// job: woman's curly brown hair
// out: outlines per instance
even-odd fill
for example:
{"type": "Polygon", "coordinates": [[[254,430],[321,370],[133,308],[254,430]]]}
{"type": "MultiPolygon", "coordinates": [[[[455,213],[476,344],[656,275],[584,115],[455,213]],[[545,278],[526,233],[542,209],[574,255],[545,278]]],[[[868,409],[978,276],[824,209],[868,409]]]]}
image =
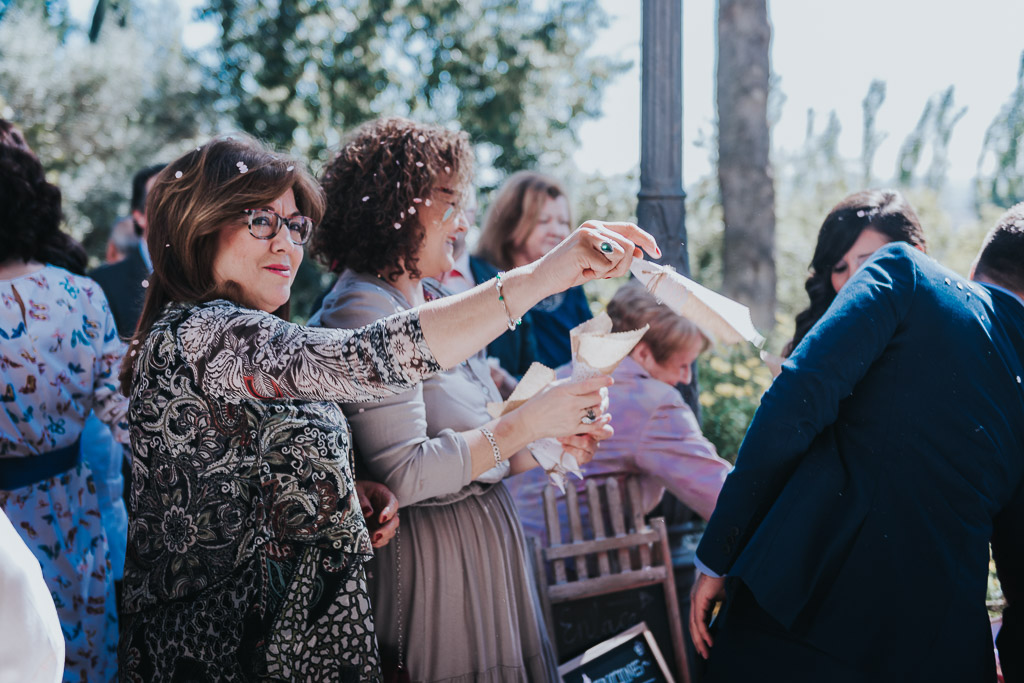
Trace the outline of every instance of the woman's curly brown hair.
{"type": "Polygon", "coordinates": [[[0,118],[0,239],[5,245],[5,254],[0,260],[16,259],[46,263],[58,266],[80,275],[84,274],[87,260],[85,251],[79,243],[60,229],[62,219],[61,190],[46,180],[43,167],[38,158],[28,145],[20,131],[9,121],[0,118]]]}
{"type": "Polygon", "coordinates": [[[319,227],[313,234],[310,248],[315,257],[335,273],[347,268],[362,273],[379,273],[393,283],[405,271],[418,280],[417,256],[424,238],[424,230],[418,219],[417,206],[430,201],[429,194],[443,178],[445,185],[458,192],[469,186],[473,168],[472,150],[467,133],[394,117],[375,120],[362,125],[350,134],[324,172],[321,183],[327,199],[327,210],[319,227]]]}

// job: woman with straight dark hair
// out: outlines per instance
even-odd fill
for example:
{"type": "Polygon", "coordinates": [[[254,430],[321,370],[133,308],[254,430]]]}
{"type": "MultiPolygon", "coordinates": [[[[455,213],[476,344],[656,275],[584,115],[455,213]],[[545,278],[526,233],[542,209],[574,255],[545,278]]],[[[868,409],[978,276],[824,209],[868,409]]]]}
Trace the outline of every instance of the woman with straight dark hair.
{"type": "MultiPolygon", "coordinates": [[[[47,181],[41,163],[14,125],[0,118],[0,242],[5,250],[0,258],[0,393],[0,506],[40,564],[46,584],[53,597],[65,639],[64,677],[68,681],[111,681],[116,675],[117,614],[108,538],[101,524],[96,479],[81,457],[81,433],[90,410],[111,427],[115,438],[124,445],[129,441],[124,420],[127,404],[117,387],[116,368],[124,352],[101,287],[84,275],[85,251],[61,229],[61,191],[47,181]]],[[[22,653],[26,659],[41,659],[46,642],[39,640],[40,651],[22,653]]],[[[19,624],[4,624],[3,628],[20,628],[19,624]]]]}
{"type": "Polygon", "coordinates": [[[810,302],[809,306],[798,314],[793,338],[785,348],[784,355],[788,356],[826,311],[841,288],[865,260],[880,247],[892,242],[906,242],[926,252],[926,243],[918,216],[913,208],[900,192],[893,190],[866,190],[849,195],[832,208],[821,226],[805,286],[810,302]]]}
{"type": "Polygon", "coordinates": [[[303,247],[325,210],[321,190],[298,161],[271,153],[254,140],[240,135],[218,138],[179,157],[158,175],[147,202],[148,243],[154,266],[140,323],[122,370],[122,385],[130,397],[129,419],[134,454],[120,655],[123,679],[144,681],[379,680],[380,667],[362,564],[373,552],[353,478],[349,429],[337,402],[365,401],[408,390],[443,367],[455,366],[506,328],[508,315],[519,315],[537,300],[588,279],[624,273],[637,250],[632,240],[657,253],[653,240],[633,225],[590,226],[539,262],[507,274],[499,300],[494,282],[353,331],[306,328],[283,321],[303,247]]]}

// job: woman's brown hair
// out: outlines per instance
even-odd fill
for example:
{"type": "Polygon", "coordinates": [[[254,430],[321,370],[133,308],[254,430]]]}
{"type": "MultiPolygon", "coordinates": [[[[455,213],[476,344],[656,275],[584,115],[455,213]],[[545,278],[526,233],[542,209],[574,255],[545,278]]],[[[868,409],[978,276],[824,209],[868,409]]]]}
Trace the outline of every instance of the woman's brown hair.
{"type": "Polygon", "coordinates": [[[334,273],[348,268],[363,273],[380,274],[393,282],[405,272],[418,279],[417,256],[424,238],[424,230],[418,219],[418,206],[431,201],[430,194],[442,182],[458,193],[469,186],[473,171],[472,150],[467,133],[395,117],[367,122],[350,133],[326,169],[321,181],[328,203],[320,229],[312,237],[311,252],[334,273]]]}
{"type": "Polygon", "coordinates": [[[641,340],[649,347],[655,362],[664,363],[677,351],[688,347],[696,340],[700,339],[702,352],[709,347],[710,343],[693,322],[675,313],[667,306],[661,303],[641,285],[633,281],[621,286],[607,306],[607,313],[613,324],[613,332],[637,330],[645,325],[651,326],[641,340]]]}
{"type": "MultiPolygon", "coordinates": [[[[143,342],[168,303],[195,303],[225,298],[246,306],[239,287],[231,283],[218,287],[213,277],[213,263],[217,253],[218,233],[226,223],[242,220],[243,211],[271,203],[289,189],[293,190],[298,210],[316,223],[323,217],[324,199],[319,187],[302,163],[292,158],[273,153],[256,140],[243,134],[233,134],[215,139],[182,155],[157,175],[146,201],[147,242],[153,266],[139,323],[132,340],[133,346],[143,342]]],[[[134,360],[131,352],[125,358],[120,375],[122,391],[129,395],[134,360]]],[[[274,313],[287,320],[289,302],[274,313]]]]}
{"type": "MultiPolygon", "coordinates": [[[[553,178],[531,171],[520,171],[509,177],[500,190],[489,210],[477,246],[476,255],[499,269],[510,269],[516,265],[514,256],[524,245],[537,224],[542,210],[549,199],[567,196],[561,184],[553,178]]],[[[570,215],[569,222],[571,227],[572,220],[570,215]]]]}

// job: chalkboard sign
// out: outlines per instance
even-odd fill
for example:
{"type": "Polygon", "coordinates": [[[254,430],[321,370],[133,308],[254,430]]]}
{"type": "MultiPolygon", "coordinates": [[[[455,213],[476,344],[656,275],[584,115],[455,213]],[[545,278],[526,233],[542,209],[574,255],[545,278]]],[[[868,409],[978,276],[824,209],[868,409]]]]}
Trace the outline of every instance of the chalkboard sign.
{"type": "Polygon", "coordinates": [[[609,594],[570,601],[553,605],[553,636],[557,645],[557,650],[563,662],[578,656],[590,648],[609,639],[637,624],[644,622],[653,634],[663,654],[671,661],[675,661],[672,645],[663,589],[659,584],[609,594]]]}
{"type": "Polygon", "coordinates": [[[641,623],[608,640],[587,650],[584,654],[559,667],[559,673],[565,683],[675,683],[673,678],[650,630],[641,623]]]}

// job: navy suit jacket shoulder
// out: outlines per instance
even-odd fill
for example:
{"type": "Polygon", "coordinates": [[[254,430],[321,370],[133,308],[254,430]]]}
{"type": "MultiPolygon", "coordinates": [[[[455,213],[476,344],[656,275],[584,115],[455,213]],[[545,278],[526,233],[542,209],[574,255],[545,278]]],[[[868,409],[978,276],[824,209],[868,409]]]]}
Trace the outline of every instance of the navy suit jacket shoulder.
{"type": "Polygon", "coordinates": [[[894,648],[911,656],[929,652],[946,662],[941,648],[959,652],[970,677],[978,675],[977,663],[992,660],[985,600],[989,543],[995,517],[1015,500],[1024,472],[1024,390],[1018,380],[1024,373],[1024,307],[1014,297],[967,281],[904,243],[881,248],[844,287],[830,308],[794,352],[762,400],[699,547],[698,556],[710,569],[743,580],[764,610],[817,647],[866,670],[893,666],[894,648]],[[899,620],[885,619],[898,610],[899,620]]]}

